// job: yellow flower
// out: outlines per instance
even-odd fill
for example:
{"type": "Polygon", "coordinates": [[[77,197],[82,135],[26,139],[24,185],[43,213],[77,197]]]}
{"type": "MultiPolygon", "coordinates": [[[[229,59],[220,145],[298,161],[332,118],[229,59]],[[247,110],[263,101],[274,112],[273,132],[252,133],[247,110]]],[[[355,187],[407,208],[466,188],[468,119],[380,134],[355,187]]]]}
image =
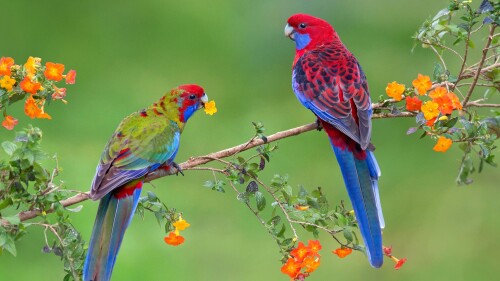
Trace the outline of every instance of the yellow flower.
{"type": "Polygon", "coordinates": [[[6,75],[1,79],[0,80],[0,87],[1,87],[7,90],[7,91],[11,91],[13,87],[13,86],[16,82],[16,80],[7,75],[6,75]]]}
{"type": "Polygon", "coordinates": [[[41,58],[35,57],[30,56],[27,61],[24,65],[24,67],[27,73],[27,75],[30,79],[36,74],[37,68],[39,68],[41,65],[41,58]]]}
{"type": "Polygon", "coordinates": [[[189,222],[188,224],[180,215],[179,220],[178,220],[174,223],[173,224],[174,228],[175,226],[176,231],[180,231],[184,230],[190,226],[189,222]]]}
{"type": "Polygon", "coordinates": [[[450,148],[452,144],[452,140],[442,136],[440,136],[436,144],[433,148],[434,151],[439,152],[445,152],[450,148]]]}
{"type": "Polygon", "coordinates": [[[417,79],[413,80],[412,83],[412,84],[417,90],[420,95],[424,95],[432,86],[432,83],[429,76],[418,74],[418,75],[417,79]]]}
{"type": "Polygon", "coordinates": [[[206,114],[211,115],[215,114],[217,111],[217,110],[216,106],[215,101],[210,101],[204,104],[204,110],[206,114]]]}
{"type": "Polygon", "coordinates": [[[402,84],[400,84],[395,81],[394,81],[390,83],[389,82],[386,88],[386,92],[388,96],[393,98],[397,101],[403,100],[402,99],[402,95],[405,89],[405,86],[402,84]]]}
{"type": "Polygon", "coordinates": [[[430,120],[438,116],[439,114],[439,109],[438,111],[439,106],[438,103],[431,101],[427,101],[422,105],[421,110],[424,114],[424,116],[426,120],[430,120]]]}

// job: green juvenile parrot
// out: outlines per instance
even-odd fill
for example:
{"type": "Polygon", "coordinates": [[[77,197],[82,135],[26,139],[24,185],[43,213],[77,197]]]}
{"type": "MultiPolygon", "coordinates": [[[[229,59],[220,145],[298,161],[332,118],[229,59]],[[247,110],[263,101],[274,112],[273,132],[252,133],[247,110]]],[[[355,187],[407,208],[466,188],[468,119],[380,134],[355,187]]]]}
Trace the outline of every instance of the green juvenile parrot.
{"type": "Polygon", "coordinates": [[[189,84],[174,88],[157,102],[146,108],[130,115],[122,121],[106,145],[96,170],[90,193],[91,199],[100,201],[98,210],[88,249],[83,272],[83,281],[106,281],[110,279],[115,261],[126,229],[129,224],[137,206],[143,183],[144,177],[149,173],[160,168],[178,167],[173,161],[178,150],[180,141],[180,136],[188,119],[208,102],[208,97],[200,86],[189,84]]]}

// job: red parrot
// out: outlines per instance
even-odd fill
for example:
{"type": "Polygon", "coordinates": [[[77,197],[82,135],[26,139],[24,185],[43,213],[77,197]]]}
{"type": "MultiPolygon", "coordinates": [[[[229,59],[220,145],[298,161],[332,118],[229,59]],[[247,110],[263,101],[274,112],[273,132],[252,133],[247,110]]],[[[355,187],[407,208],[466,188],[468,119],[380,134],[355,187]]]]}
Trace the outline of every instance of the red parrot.
{"type": "Polygon", "coordinates": [[[380,170],[373,153],[374,147],[370,142],[372,107],[366,77],[357,60],[344,45],[331,25],[322,19],[305,14],[297,14],[290,17],[285,28],[285,35],[295,42],[296,52],[292,68],[292,87],[296,96],[302,104],[316,115],[318,124],[322,126],[327,134],[338,161],[364,242],[368,259],[371,265],[376,268],[380,267],[383,262],[382,235],[381,229],[385,226],[381,208],[378,189],[378,179],[380,175],[380,170]]]}

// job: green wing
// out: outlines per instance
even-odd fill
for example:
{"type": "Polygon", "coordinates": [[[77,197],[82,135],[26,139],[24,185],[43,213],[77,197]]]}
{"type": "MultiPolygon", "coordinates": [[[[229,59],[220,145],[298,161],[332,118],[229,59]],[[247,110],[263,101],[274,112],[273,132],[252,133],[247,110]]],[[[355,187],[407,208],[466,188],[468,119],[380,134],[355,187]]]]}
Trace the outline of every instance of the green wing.
{"type": "Polygon", "coordinates": [[[96,173],[91,190],[91,197],[96,200],[118,187],[135,179],[139,178],[156,169],[163,164],[172,162],[178,150],[180,137],[180,131],[178,125],[173,121],[168,120],[163,116],[154,114],[143,116],[140,112],[136,112],[123,120],[120,124],[111,138],[108,142],[103,153],[99,164],[96,169],[96,173]]]}

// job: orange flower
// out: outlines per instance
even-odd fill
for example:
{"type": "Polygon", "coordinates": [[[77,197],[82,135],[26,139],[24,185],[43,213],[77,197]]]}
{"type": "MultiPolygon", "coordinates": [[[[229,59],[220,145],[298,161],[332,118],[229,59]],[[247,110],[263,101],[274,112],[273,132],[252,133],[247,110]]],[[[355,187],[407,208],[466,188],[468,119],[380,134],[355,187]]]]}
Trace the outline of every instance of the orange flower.
{"type": "Polygon", "coordinates": [[[16,82],[16,80],[11,78],[10,76],[6,75],[1,78],[3,79],[0,79],[0,87],[1,87],[7,90],[7,91],[11,91],[13,87],[16,82]]]}
{"type": "Polygon", "coordinates": [[[427,126],[433,126],[436,121],[437,117],[435,117],[429,120],[425,123],[427,126]]]}
{"type": "Polygon", "coordinates": [[[302,264],[302,267],[304,267],[306,272],[309,273],[311,273],[317,269],[317,266],[318,268],[320,264],[320,260],[319,257],[311,256],[307,256],[304,260],[302,264]]]}
{"type": "Polygon", "coordinates": [[[295,259],[291,258],[289,258],[285,264],[281,267],[281,272],[291,277],[289,278],[295,279],[300,272],[301,268],[301,263],[295,261],[295,259]]]}
{"type": "Polygon", "coordinates": [[[164,237],[164,239],[165,243],[166,243],[173,246],[177,246],[183,243],[185,239],[181,236],[173,232],[170,232],[168,236],[164,237]]]}
{"type": "Polygon", "coordinates": [[[322,249],[322,247],[319,240],[309,240],[308,242],[308,246],[310,250],[314,253],[320,252],[318,251],[322,249]]]}
{"type": "Polygon", "coordinates": [[[29,96],[26,100],[24,110],[26,115],[33,119],[41,114],[41,109],[36,105],[35,101],[32,96],[29,96]]]}
{"type": "Polygon", "coordinates": [[[54,85],[54,93],[52,95],[52,99],[55,100],[63,99],[66,95],[66,88],[59,88],[54,85]]]}
{"type": "Polygon", "coordinates": [[[180,216],[178,221],[176,221],[173,225],[176,229],[177,231],[181,231],[189,227],[191,225],[188,223],[180,216]]]}
{"type": "Polygon", "coordinates": [[[29,77],[25,77],[21,82],[20,85],[21,89],[26,92],[32,94],[36,94],[39,89],[41,88],[41,84],[36,82],[32,82],[32,81],[29,77]]]}
{"type": "Polygon", "coordinates": [[[433,101],[427,101],[422,105],[421,110],[424,114],[424,116],[426,120],[430,120],[438,116],[439,114],[439,109],[438,111],[439,106],[438,103],[437,103],[433,101]]]}
{"type": "Polygon", "coordinates": [[[439,106],[439,111],[443,114],[452,114],[454,108],[451,99],[446,95],[435,98],[434,100],[439,106]]]}
{"type": "Polygon", "coordinates": [[[310,248],[305,246],[302,242],[299,242],[297,247],[289,253],[296,259],[300,262],[301,261],[309,254],[311,250],[310,248]]]}
{"type": "Polygon", "coordinates": [[[11,74],[11,68],[14,64],[14,60],[12,58],[8,57],[3,57],[1,58],[0,59],[0,75],[5,75],[10,76],[11,74]]]}
{"type": "Polygon", "coordinates": [[[406,97],[406,109],[410,111],[418,111],[420,110],[422,105],[422,102],[417,96],[413,97],[408,97],[410,96],[406,97]]]}
{"type": "Polygon", "coordinates": [[[352,249],[350,248],[345,247],[341,247],[333,251],[332,252],[338,256],[340,257],[338,258],[343,258],[347,256],[352,253],[352,249]]]}
{"type": "Polygon", "coordinates": [[[418,74],[418,75],[417,79],[413,80],[412,83],[412,84],[417,90],[420,95],[424,95],[432,86],[432,83],[429,76],[418,74]]]}
{"type": "Polygon", "coordinates": [[[11,116],[5,116],[5,118],[2,122],[2,126],[6,128],[7,130],[11,130],[18,124],[18,120],[11,116]]]}
{"type": "Polygon", "coordinates": [[[447,95],[450,99],[452,103],[454,109],[458,109],[460,110],[462,109],[462,105],[459,99],[453,92],[451,92],[447,93],[447,95]]]}
{"type": "Polygon", "coordinates": [[[63,78],[62,72],[63,74],[64,70],[64,65],[62,64],[47,62],[46,65],[46,69],[44,73],[45,77],[50,80],[59,81],[63,78]]]}
{"type": "Polygon", "coordinates": [[[40,114],[39,113],[36,117],[40,119],[46,119],[50,120],[53,118],[50,115],[43,111],[43,109],[42,107],[40,114]]]}
{"type": "Polygon", "coordinates": [[[437,87],[437,88],[430,92],[429,95],[430,98],[435,99],[441,97],[446,96],[448,92],[446,88],[442,87],[437,87]]]}
{"type": "Polygon", "coordinates": [[[74,70],[70,70],[65,76],[66,85],[67,84],[75,84],[76,75],[76,71],[74,70]]]}
{"type": "Polygon", "coordinates": [[[452,144],[452,140],[442,136],[440,136],[436,144],[433,148],[434,151],[439,152],[445,152],[450,148],[452,144]]]}
{"type": "Polygon", "coordinates": [[[400,84],[395,81],[392,82],[387,84],[386,91],[386,92],[388,96],[393,98],[397,101],[403,100],[402,99],[402,94],[404,93],[405,87],[403,84],[400,84]]]}
{"type": "Polygon", "coordinates": [[[309,209],[309,206],[308,205],[302,206],[304,205],[297,205],[296,204],[295,209],[300,211],[304,211],[309,209]]]}
{"type": "Polygon", "coordinates": [[[391,259],[396,263],[394,267],[397,270],[399,270],[407,260],[406,258],[398,259],[392,256],[391,255],[391,259]]]}

